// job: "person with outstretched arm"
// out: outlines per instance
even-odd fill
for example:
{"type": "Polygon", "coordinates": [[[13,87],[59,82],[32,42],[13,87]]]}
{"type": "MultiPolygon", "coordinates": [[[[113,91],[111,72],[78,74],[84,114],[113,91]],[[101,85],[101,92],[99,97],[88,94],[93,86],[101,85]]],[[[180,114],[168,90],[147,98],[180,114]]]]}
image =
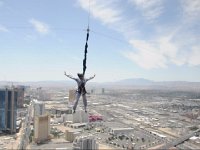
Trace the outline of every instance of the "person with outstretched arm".
{"type": "Polygon", "coordinates": [[[76,98],[73,108],[73,113],[75,113],[77,105],[78,105],[78,101],[79,101],[81,95],[82,95],[84,107],[86,114],[87,112],[87,102],[86,93],[87,93],[85,88],[86,82],[94,78],[95,76],[95,75],[87,79],[85,79],[83,74],[79,73],[77,73],[78,78],[75,78],[70,75],[67,75],[65,71],[64,73],[65,77],[66,75],[67,77],[72,79],[76,81],[77,83],[78,89],[77,87],[76,94],[76,98]]]}

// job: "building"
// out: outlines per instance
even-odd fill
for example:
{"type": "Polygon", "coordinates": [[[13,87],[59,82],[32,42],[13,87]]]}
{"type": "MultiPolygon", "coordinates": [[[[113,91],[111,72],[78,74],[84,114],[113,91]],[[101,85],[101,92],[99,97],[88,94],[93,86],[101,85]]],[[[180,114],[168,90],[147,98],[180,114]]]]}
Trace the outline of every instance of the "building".
{"type": "Polygon", "coordinates": [[[69,90],[68,103],[68,107],[71,108],[73,107],[76,97],[76,90],[75,89],[71,89],[69,90]]]}
{"type": "Polygon", "coordinates": [[[87,126],[87,123],[78,123],[66,122],[67,126],[71,128],[77,129],[78,128],[82,128],[87,126]]]}
{"type": "Polygon", "coordinates": [[[112,128],[110,131],[110,133],[115,135],[120,134],[128,134],[134,130],[133,128],[112,128]]]}
{"type": "Polygon", "coordinates": [[[75,95],[76,97],[76,90],[72,89],[73,90],[69,90],[69,102],[72,102],[73,103],[76,98],[75,95]]]}
{"type": "Polygon", "coordinates": [[[34,121],[34,140],[36,143],[40,143],[50,139],[50,116],[48,115],[43,115],[41,116],[35,116],[34,121]]]}
{"type": "Polygon", "coordinates": [[[6,131],[11,133],[16,132],[16,124],[17,106],[17,96],[18,94],[17,89],[9,89],[5,88],[7,89],[0,89],[0,131],[6,131]]]}
{"type": "Polygon", "coordinates": [[[35,117],[40,116],[42,116],[46,114],[45,108],[45,104],[42,102],[35,99],[30,102],[29,113],[29,115],[30,113],[29,118],[31,122],[29,123],[34,124],[34,121],[35,117]]]}
{"type": "MultiPolygon", "coordinates": [[[[72,114],[72,109],[70,108],[63,108],[65,109],[59,108],[51,108],[49,111],[50,113],[56,115],[57,116],[61,116],[63,114],[72,114]]],[[[46,110],[47,110],[47,109],[46,108],[46,110]]]]}
{"type": "Polygon", "coordinates": [[[105,92],[105,89],[103,87],[102,89],[102,94],[106,93],[105,92]]]}
{"type": "Polygon", "coordinates": [[[70,141],[68,142],[73,142],[75,138],[79,136],[81,131],[77,130],[66,130],[65,133],[65,140],[70,141]]]}
{"type": "Polygon", "coordinates": [[[38,116],[46,114],[45,113],[45,104],[42,102],[37,100],[33,100],[30,105],[31,105],[31,108],[32,112],[31,117],[34,118],[34,116],[38,116]]]}
{"type": "Polygon", "coordinates": [[[18,95],[17,98],[17,106],[18,108],[22,108],[24,103],[24,95],[25,87],[23,86],[17,86],[18,95]]]}
{"type": "Polygon", "coordinates": [[[71,121],[73,123],[87,123],[89,120],[88,113],[84,113],[86,112],[83,110],[77,110],[76,113],[71,114],[67,114],[66,117],[65,121],[66,120],[67,121],[71,121]]]}
{"type": "Polygon", "coordinates": [[[80,136],[82,137],[78,137],[74,140],[73,145],[73,149],[78,150],[87,150],[85,149],[93,150],[97,150],[99,149],[99,145],[98,144],[93,136],[80,136]]]}
{"type": "Polygon", "coordinates": [[[86,112],[83,110],[77,110],[76,113],[72,114],[73,116],[73,121],[72,119],[73,123],[83,123],[88,122],[88,113],[84,113],[86,112]]]}

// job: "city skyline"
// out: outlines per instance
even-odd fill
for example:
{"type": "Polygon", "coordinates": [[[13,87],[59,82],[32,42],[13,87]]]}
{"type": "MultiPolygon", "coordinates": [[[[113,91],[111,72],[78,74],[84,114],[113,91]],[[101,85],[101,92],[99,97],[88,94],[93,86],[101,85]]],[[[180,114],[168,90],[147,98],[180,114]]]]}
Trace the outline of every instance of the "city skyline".
{"type": "Polygon", "coordinates": [[[90,31],[86,77],[96,74],[94,82],[99,82],[116,81],[129,78],[143,78],[155,81],[189,81],[200,82],[200,46],[198,42],[200,39],[199,34],[200,30],[199,26],[200,16],[200,1],[196,0],[167,0],[129,0],[125,1],[121,0],[116,1],[112,0],[108,1],[104,0],[83,0],[67,1],[63,0],[55,1],[40,0],[30,1],[23,0],[17,3],[10,0],[0,0],[0,36],[1,62],[0,81],[33,81],[56,80],[68,80],[64,75],[64,71],[76,77],[76,72],[82,72],[82,63],[88,20],[90,25],[90,31]]]}

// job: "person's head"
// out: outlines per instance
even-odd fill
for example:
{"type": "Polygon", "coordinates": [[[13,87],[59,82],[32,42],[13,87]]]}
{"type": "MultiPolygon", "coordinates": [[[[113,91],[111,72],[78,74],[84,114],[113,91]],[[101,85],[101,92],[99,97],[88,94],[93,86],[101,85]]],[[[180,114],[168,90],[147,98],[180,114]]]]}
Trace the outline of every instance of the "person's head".
{"type": "Polygon", "coordinates": [[[81,80],[84,79],[84,75],[81,73],[77,73],[77,74],[80,80],[81,78],[81,80]]]}

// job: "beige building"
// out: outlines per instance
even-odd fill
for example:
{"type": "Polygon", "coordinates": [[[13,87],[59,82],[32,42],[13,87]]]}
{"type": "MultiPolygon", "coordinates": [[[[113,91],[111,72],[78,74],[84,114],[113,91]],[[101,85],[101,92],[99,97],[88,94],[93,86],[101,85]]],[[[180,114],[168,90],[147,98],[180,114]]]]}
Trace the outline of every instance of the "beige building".
{"type": "Polygon", "coordinates": [[[69,92],[69,104],[72,105],[73,105],[74,101],[75,101],[76,91],[75,89],[70,89],[69,92]]]}
{"type": "Polygon", "coordinates": [[[76,137],[80,135],[80,132],[76,130],[66,130],[65,133],[65,140],[70,141],[68,142],[73,142],[76,137]]]}
{"type": "Polygon", "coordinates": [[[41,116],[35,116],[34,121],[34,141],[37,143],[39,143],[50,139],[50,116],[48,115],[43,115],[41,116]]]}

